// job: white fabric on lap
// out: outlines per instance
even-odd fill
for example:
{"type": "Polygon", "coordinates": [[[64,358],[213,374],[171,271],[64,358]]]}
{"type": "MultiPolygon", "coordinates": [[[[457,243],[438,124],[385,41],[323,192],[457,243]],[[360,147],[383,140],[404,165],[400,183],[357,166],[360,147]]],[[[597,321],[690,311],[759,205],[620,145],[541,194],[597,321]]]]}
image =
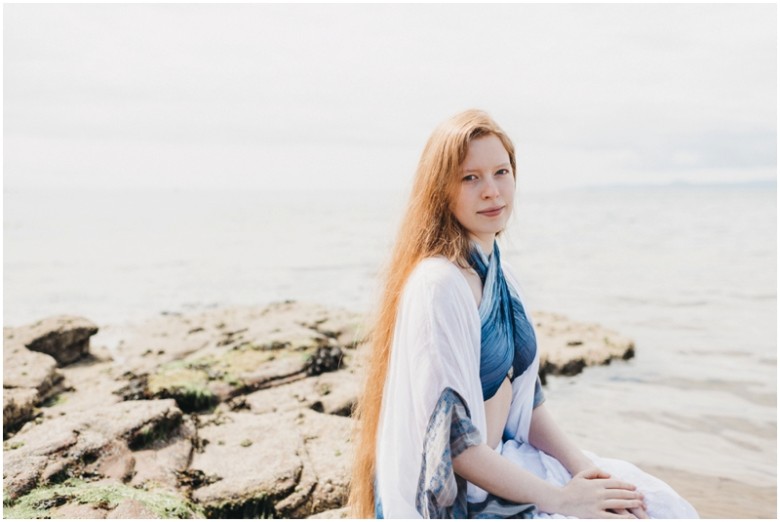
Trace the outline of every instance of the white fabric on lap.
{"type": "MultiPolygon", "coordinates": [[[[696,510],[663,481],[643,471],[631,463],[620,460],[600,457],[589,451],[583,451],[598,468],[610,474],[612,478],[619,479],[636,485],[638,490],[644,494],[648,515],[652,518],[679,518],[692,519],[699,518],[696,510]]],[[[501,454],[524,469],[549,482],[558,486],[563,486],[571,480],[571,475],[559,461],[553,457],[527,443],[521,443],[512,440],[502,443],[501,454]]],[[[538,513],[534,518],[574,518],[558,514],[538,513]]]]}

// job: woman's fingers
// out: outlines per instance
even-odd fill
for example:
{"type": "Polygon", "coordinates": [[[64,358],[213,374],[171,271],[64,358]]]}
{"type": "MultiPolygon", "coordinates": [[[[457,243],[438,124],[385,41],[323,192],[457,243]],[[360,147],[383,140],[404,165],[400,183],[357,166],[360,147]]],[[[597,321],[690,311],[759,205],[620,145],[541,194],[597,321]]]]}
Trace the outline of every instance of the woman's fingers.
{"type": "Polygon", "coordinates": [[[615,479],[611,479],[607,480],[604,480],[602,485],[607,489],[620,489],[633,491],[636,490],[636,486],[627,482],[615,479]]]}
{"type": "Polygon", "coordinates": [[[630,511],[636,518],[641,519],[648,519],[650,518],[646,511],[646,509],[643,505],[643,507],[630,510],[630,511]]]}
{"type": "Polygon", "coordinates": [[[644,495],[640,492],[631,490],[623,489],[604,489],[604,498],[619,499],[643,499],[644,495]]]}
{"type": "Polygon", "coordinates": [[[621,510],[625,510],[636,509],[641,508],[642,504],[641,500],[633,499],[609,499],[604,501],[603,501],[601,505],[603,509],[621,510]]]}

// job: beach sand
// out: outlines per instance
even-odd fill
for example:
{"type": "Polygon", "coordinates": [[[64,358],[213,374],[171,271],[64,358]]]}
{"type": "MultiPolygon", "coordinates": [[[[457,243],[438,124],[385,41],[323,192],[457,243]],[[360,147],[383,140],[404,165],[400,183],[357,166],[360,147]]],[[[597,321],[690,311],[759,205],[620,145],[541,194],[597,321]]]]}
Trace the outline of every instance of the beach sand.
{"type": "Polygon", "coordinates": [[[777,518],[776,441],[776,426],[772,413],[775,408],[775,400],[760,403],[736,396],[723,385],[700,390],[689,382],[671,385],[668,378],[648,376],[642,381],[629,380],[630,376],[641,376],[642,370],[632,363],[619,363],[606,367],[587,368],[581,375],[570,378],[553,377],[547,389],[547,405],[556,420],[577,446],[603,457],[625,460],[666,482],[697,509],[701,518],[777,518]]]}
{"type": "Polygon", "coordinates": [[[773,519],[777,518],[777,491],[775,486],[760,487],[727,478],[702,475],[692,473],[673,468],[642,466],[643,470],[665,481],[696,508],[701,518],[712,518],[725,519],[729,518],[746,519],[764,518],[773,519]]]}

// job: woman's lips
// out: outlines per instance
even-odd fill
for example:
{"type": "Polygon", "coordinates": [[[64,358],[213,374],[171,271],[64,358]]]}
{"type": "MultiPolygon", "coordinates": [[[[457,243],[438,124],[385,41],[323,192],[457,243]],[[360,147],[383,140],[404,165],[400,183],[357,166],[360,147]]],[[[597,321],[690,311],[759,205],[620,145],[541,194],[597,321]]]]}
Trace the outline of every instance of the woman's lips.
{"type": "Polygon", "coordinates": [[[501,207],[496,207],[482,211],[480,211],[477,213],[488,217],[493,217],[497,216],[502,212],[505,207],[503,206],[501,207]]]}

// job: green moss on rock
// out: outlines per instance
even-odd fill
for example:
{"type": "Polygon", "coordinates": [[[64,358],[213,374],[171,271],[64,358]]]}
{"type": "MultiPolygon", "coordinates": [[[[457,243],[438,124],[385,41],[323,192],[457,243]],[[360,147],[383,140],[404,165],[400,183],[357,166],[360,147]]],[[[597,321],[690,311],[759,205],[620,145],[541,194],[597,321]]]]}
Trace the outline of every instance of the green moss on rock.
{"type": "Polygon", "coordinates": [[[104,509],[113,509],[123,500],[132,499],[141,503],[148,509],[162,518],[201,518],[205,515],[200,508],[183,498],[166,491],[148,491],[117,483],[91,483],[76,479],[69,479],[63,483],[52,486],[38,488],[13,502],[4,499],[4,518],[20,519],[41,518],[51,518],[51,509],[69,502],[85,504],[104,509]]]}
{"type": "Polygon", "coordinates": [[[10,441],[8,442],[4,442],[3,446],[3,450],[5,451],[9,451],[17,449],[24,446],[24,441],[10,441]]]}
{"type": "Polygon", "coordinates": [[[186,412],[202,411],[210,408],[217,404],[218,399],[208,387],[209,376],[207,372],[201,369],[196,369],[178,364],[162,368],[155,374],[150,376],[148,380],[148,389],[153,396],[163,398],[173,398],[181,409],[186,412]]]}

